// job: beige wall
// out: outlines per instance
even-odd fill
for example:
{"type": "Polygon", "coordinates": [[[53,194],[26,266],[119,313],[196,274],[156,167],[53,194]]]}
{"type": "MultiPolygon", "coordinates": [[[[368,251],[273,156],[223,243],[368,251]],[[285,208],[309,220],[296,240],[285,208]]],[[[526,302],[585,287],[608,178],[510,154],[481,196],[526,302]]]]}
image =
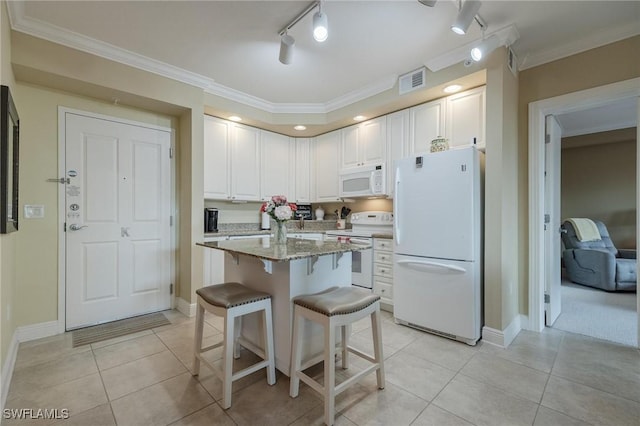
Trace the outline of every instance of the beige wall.
{"type": "Polygon", "coordinates": [[[523,225],[518,228],[519,239],[518,250],[521,267],[519,271],[520,298],[519,311],[524,314],[528,314],[528,177],[528,105],[532,102],[625,80],[640,77],[640,62],[637,54],[640,50],[640,35],[523,71],[519,74],[518,129],[518,143],[519,149],[518,162],[521,172],[518,176],[518,197],[512,201],[518,203],[520,213],[519,222],[523,225]]]}
{"type": "MultiPolygon", "coordinates": [[[[561,218],[584,217],[602,221],[606,225],[612,240],[617,248],[636,249],[636,138],[628,141],[587,146],[561,150],[561,218]]],[[[584,137],[574,137],[573,141],[584,137]]]]}
{"type": "Polygon", "coordinates": [[[486,128],[485,191],[484,208],[485,212],[484,291],[484,325],[495,330],[504,330],[518,314],[518,285],[519,265],[517,248],[519,223],[518,206],[514,201],[517,197],[517,183],[520,172],[518,165],[517,123],[516,118],[518,91],[518,78],[507,67],[507,49],[499,49],[488,58],[487,69],[486,128]]]}
{"type": "MultiPolygon", "coordinates": [[[[4,368],[12,338],[16,329],[14,317],[16,313],[14,308],[16,280],[16,242],[18,233],[14,232],[10,234],[0,235],[0,369],[4,368]]],[[[11,36],[6,4],[3,0],[0,4],[0,84],[9,86],[17,108],[20,112],[21,105],[19,97],[14,92],[15,83],[10,61],[11,57],[11,36]]],[[[20,187],[20,198],[22,195],[22,188],[20,187]]]]}
{"type": "Polygon", "coordinates": [[[58,294],[58,228],[59,219],[57,201],[59,185],[46,182],[47,178],[62,176],[58,169],[58,107],[64,107],[172,128],[176,128],[176,120],[171,117],[131,108],[106,103],[54,90],[19,83],[16,87],[16,93],[22,101],[20,106],[21,130],[20,204],[40,204],[45,206],[45,219],[24,219],[20,211],[21,224],[16,249],[17,264],[16,277],[19,284],[16,291],[15,317],[17,326],[53,321],[58,318],[57,306],[58,294]],[[34,250],[37,246],[37,268],[34,268],[34,250]]]}

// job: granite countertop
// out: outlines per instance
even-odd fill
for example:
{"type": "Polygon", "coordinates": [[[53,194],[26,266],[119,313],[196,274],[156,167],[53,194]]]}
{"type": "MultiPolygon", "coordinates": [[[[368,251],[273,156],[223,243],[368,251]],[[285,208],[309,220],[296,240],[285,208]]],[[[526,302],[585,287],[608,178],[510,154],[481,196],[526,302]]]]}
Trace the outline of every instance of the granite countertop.
{"type": "Polygon", "coordinates": [[[264,238],[216,241],[196,244],[201,246],[223,250],[235,254],[240,254],[247,255],[261,259],[280,262],[338,253],[341,253],[364,250],[373,247],[369,244],[361,244],[348,242],[330,241],[320,241],[289,238],[286,244],[276,245],[273,238],[264,238]]]}

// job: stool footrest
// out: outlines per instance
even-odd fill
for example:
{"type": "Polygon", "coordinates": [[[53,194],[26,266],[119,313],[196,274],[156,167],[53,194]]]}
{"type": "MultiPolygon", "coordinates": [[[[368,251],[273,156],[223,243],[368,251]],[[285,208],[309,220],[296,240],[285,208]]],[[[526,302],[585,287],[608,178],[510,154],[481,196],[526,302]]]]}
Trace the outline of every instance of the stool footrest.
{"type": "Polygon", "coordinates": [[[349,352],[350,352],[372,363],[377,363],[376,359],[368,354],[350,346],[347,347],[347,348],[349,352]]]}
{"type": "Polygon", "coordinates": [[[251,366],[237,372],[232,375],[232,380],[234,381],[244,377],[257,371],[268,366],[270,362],[266,361],[262,361],[255,364],[251,366]]]}
{"type": "Polygon", "coordinates": [[[264,350],[251,342],[245,338],[241,336],[238,339],[238,343],[243,347],[247,349],[260,357],[264,359],[265,358],[265,354],[264,350]]]}
{"type": "Polygon", "coordinates": [[[368,374],[378,369],[380,364],[376,363],[365,369],[339,384],[335,386],[335,395],[339,394],[343,391],[349,386],[361,380],[368,374]]]}
{"type": "Polygon", "coordinates": [[[200,353],[203,353],[223,346],[224,342],[222,341],[215,344],[205,347],[200,350],[200,353]]]}
{"type": "Polygon", "coordinates": [[[301,371],[297,373],[297,377],[317,392],[322,395],[323,395],[324,391],[324,387],[322,386],[315,380],[306,374],[306,373],[301,372],[301,371]]]}

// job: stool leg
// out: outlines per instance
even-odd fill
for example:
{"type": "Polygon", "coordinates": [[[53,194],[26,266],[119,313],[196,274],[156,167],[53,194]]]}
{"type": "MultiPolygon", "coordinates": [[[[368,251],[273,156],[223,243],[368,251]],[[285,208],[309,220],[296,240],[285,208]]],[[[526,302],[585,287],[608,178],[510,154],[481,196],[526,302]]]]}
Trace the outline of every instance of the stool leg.
{"type": "Polygon", "coordinates": [[[374,353],[374,357],[379,366],[376,372],[377,378],[377,384],[379,389],[385,389],[385,384],[384,361],[382,346],[381,321],[380,316],[379,303],[377,308],[371,315],[371,320],[373,336],[374,353]]]}
{"type": "Polygon", "coordinates": [[[324,359],[324,415],[326,425],[330,426],[334,424],[335,410],[335,328],[331,323],[330,317],[325,323],[324,359]]]}
{"type": "Polygon", "coordinates": [[[230,313],[230,309],[228,309],[225,314],[224,325],[224,330],[223,361],[223,408],[226,409],[230,408],[231,404],[232,385],[233,363],[234,340],[233,342],[235,317],[230,313]]]}
{"type": "Polygon", "coordinates": [[[201,352],[203,335],[204,317],[204,308],[198,301],[197,305],[196,316],[196,327],[194,341],[194,354],[193,371],[193,375],[199,375],[200,366],[200,362],[199,355],[201,352]]]}
{"type": "Polygon", "coordinates": [[[274,340],[273,339],[273,328],[272,317],[271,302],[269,299],[263,312],[263,326],[264,346],[265,358],[268,362],[267,371],[267,381],[269,385],[274,385],[276,381],[275,372],[274,340]]]}
{"type": "Polygon", "coordinates": [[[239,359],[240,357],[240,349],[239,339],[242,327],[242,316],[235,318],[233,343],[234,347],[234,359],[239,359]]]}
{"type": "Polygon", "coordinates": [[[349,369],[349,353],[348,348],[349,344],[349,340],[351,332],[351,325],[345,325],[341,327],[342,329],[342,369],[349,369]]]}
{"type": "Polygon", "coordinates": [[[292,345],[291,343],[292,350],[290,372],[290,396],[294,398],[298,396],[300,380],[297,374],[301,366],[301,354],[302,346],[301,329],[303,318],[300,314],[298,306],[294,304],[294,319],[292,335],[292,345]]]}

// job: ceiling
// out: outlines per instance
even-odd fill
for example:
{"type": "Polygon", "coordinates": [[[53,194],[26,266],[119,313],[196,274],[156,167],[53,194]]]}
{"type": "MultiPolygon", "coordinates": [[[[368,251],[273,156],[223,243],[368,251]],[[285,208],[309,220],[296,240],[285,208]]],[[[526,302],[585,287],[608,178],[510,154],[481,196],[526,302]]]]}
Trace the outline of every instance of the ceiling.
{"type": "MultiPolygon", "coordinates": [[[[293,64],[285,65],[278,61],[280,30],[309,5],[311,1],[37,1],[9,2],[12,29],[171,77],[203,88],[206,92],[273,113],[327,113],[359,102],[395,87],[399,76],[426,65],[430,69],[462,62],[471,44],[483,38],[480,27],[473,22],[466,36],[455,35],[449,28],[457,13],[457,1],[439,0],[434,7],[428,7],[415,0],[376,1],[324,1],[322,8],[329,20],[329,39],[323,43],[315,42],[311,35],[311,12],[288,32],[296,39],[293,64]]],[[[512,45],[520,70],[635,35],[640,33],[640,1],[483,1],[479,14],[488,25],[486,35],[509,28],[520,36],[512,45]]]]}

